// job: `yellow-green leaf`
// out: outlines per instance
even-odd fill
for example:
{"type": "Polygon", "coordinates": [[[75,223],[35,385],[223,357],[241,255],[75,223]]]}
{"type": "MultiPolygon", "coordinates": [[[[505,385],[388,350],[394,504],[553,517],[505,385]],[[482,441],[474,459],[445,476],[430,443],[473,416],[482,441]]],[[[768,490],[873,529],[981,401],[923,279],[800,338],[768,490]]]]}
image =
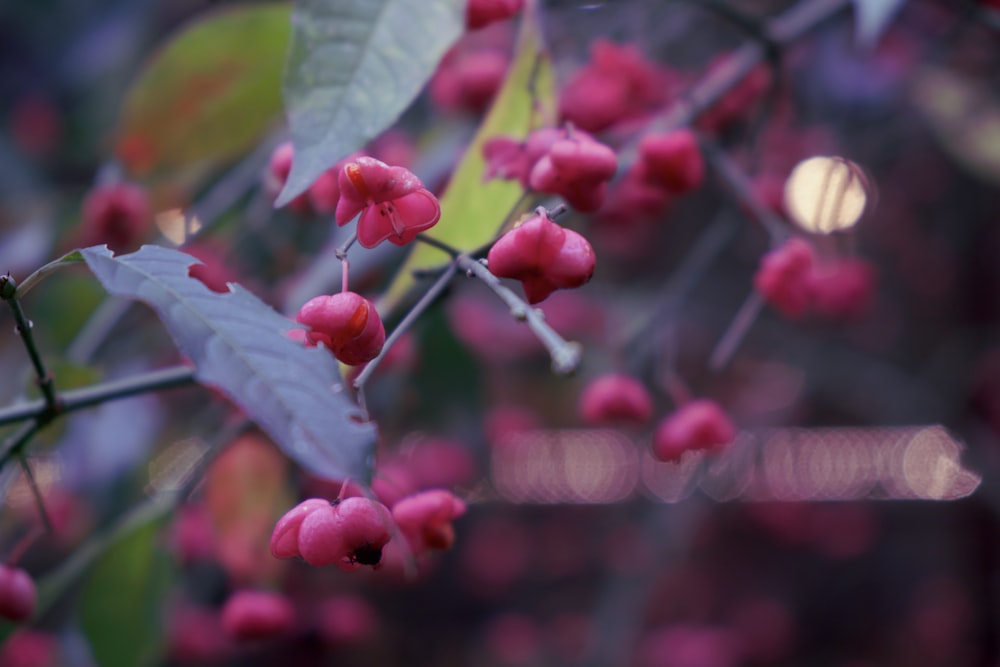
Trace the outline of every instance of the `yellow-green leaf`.
{"type": "MultiPolygon", "coordinates": [[[[516,55],[503,85],[475,136],[461,159],[441,200],[442,214],[440,221],[428,234],[462,251],[471,251],[490,242],[507,219],[524,193],[519,182],[496,180],[482,182],[486,167],[481,148],[487,139],[500,135],[524,138],[532,128],[554,122],[554,80],[551,63],[544,49],[541,32],[534,13],[525,11],[518,38],[516,55]]],[[[440,250],[422,244],[415,247],[399,271],[379,307],[382,312],[391,311],[414,285],[413,271],[441,266],[445,257],[440,250]]]]}
{"type": "Polygon", "coordinates": [[[232,160],[249,150],[280,116],[282,110],[281,79],[290,33],[290,7],[286,4],[261,4],[227,8],[210,14],[181,30],[151,59],[128,92],[117,132],[116,153],[134,176],[160,175],[171,170],[232,160]]]}

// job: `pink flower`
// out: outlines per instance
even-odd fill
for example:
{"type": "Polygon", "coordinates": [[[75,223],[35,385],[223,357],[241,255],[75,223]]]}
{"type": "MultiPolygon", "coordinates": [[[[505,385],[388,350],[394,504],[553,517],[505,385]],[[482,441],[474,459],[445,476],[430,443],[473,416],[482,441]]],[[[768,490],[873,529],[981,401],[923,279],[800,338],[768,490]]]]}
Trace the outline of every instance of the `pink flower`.
{"type": "Polygon", "coordinates": [[[441,216],[440,205],[436,197],[424,187],[420,180],[406,168],[388,165],[371,157],[363,156],[347,164],[340,170],[338,180],[340,195],[335,214],[337,224],[342,226],[361,213],[357,228],[358,241],[363,247],[372,248],[385,240],[401,246],[413,241],[417,234],[435,225],[441,216]]]}

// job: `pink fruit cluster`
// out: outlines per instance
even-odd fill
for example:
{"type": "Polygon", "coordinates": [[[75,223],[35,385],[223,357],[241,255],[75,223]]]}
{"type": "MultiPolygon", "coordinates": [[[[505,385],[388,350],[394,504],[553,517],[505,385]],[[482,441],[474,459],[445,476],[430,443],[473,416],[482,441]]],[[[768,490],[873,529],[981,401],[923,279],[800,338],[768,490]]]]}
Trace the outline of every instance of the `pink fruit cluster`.
{"type": "Polygon", "coordinates": [[[793,237],[764,255],[754,278],[754,286],[767,302],[789,318],[800,318],[811,310],[823,316],[835,319],[843,319],[859,315],[867,310],[874,290],[875,276],[869,264],[857,258],[841,258],[822,263],[818,262],[812,247],[805,239],[793,237]]]}
{"type": "Polygon", "coordinates": [[[613,150],[584,131],[547,128],[533,131],[524,141],[502,136],[489,139],[482,148],[487,165],[486,176],[519,180],[524,187],[564,197],[570,206],[582,212],[592,212],[600,208],[606,195],[607,185],[617,170],[618,162],[613,150]]]}
{"type": "Polygon", "coordinates": [[[394,504],[391,511],[379,501],[355,496],[332,502],[316,498],[305,500],[285,514],[275,526],[271,540],[271,553],[278,558],[302,557],[309,565],[320,566],[333,564],[350,572],[365,564],[377,569],[382,563],[383,550],[397,529],[406,538],[411,552],[418,556],[432,550],[443,550],[451,547],[455,538],[452,522],[465,513],[466,504],[448,491],[438,489],[421,492],[401,499],[394,504]]]}
{"type": "Polygon", "coordinates": [[[360,365],[375,358],[381,351],[385,341],[385,330],[381,319],[371,301],[353,292],[349,291],[315,297],[304,304],[297,314],[297,321],[311,328],[305,334],[306,343],[311,346],[321,344],[332,352],[337,359],[348,365],[360,365]]]}
{"type": "Polygon", "coordinates": [[[550,220],[544,210],[540,210],[535,216],[520,224],[500,238],[488,252],[488,263],[491,271],[495,276],[520,280],[529,303],[534,304],[543,300],[555,290],[579,287],[589,281],[595,268],[596,258],[592,248],[585,238],[572,230],[564,228],[550,220]]]}

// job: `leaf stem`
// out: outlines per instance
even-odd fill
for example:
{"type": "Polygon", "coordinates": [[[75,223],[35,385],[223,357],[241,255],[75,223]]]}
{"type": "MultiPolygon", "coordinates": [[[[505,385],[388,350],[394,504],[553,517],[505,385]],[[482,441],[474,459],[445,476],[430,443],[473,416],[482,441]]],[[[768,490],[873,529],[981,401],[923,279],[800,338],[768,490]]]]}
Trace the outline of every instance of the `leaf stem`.
{"type": "Polygon", "coordinates": [[[53,261],[46,264],[36,270],[17,286],[17,296],[22,297],[49,275],[59,269],[72,264],[82,263],[83,259],[78,250],[74,250],[53,261]]]}
{"type": "Polygon", "coordinates": [[[570,375],[578,368],[582,358],[582,347],[579,343],[566,341],[546,322],[542,311],[529,305],[508,288],[502,284],[499,278],[492,274],[484,263],[461,253],[456,259],[458,267],[481,280],[488,287],[509,307],[514,318],[525,322],[546,348],[551,358],[552,370],[559,375],[570,375]]]}

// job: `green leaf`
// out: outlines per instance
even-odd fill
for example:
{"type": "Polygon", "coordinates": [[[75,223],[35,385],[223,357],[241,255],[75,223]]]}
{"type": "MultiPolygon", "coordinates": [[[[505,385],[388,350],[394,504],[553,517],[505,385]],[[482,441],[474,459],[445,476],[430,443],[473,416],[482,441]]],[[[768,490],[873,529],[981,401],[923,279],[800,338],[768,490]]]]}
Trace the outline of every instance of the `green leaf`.
{"type": "MultiPolygon", "coordinates": [[[[485,245],[495,237],[525,192],[518,182],[495,179],[484,183],[485,163],[481,149],[486,140],[499,135],[508,135],[524,139],[533,128],[553,123],[555,112],[554,78],[550,59],[545,51],[540,28],[534,12],[524,11],[517,43],[517,53],[505,80],[488,113],[460,161],[441,200],[442,214],[440,221],[428,234],[461,251],[470,251],[485,245]]],[[[413,271],[441,266],[445,257],[440,250],[421,244],[415,247],[399,271],[379,307],[386,312],[392,310],[414,284],[413,271]]]]}
{"type": "Polygon", "coordinates": [[[435,70],[441,58],[463,32],[466,0],[299,0],[293,13],[293,40],[284,82],[286,108],[296,155],[290,175],[275,205],[282,206],[307,189],[320,174],[389,127],[418,95],[435,70]]]}
{"type": "Polygon", "coordinates": [[[138,667],[155,664],[162,650],[163,636],[163,598],[169,587],[172,568],[171,558],[158,542],[166,518],[160,516],[159,520],[148,522],[110,547],[94,565],[85,582],[82,595],[81,618],[82,627],[90,642],[96,663],[104,667],[138,667]]]}
{"type": "Polygon", "coordinates": [[[940,145],[959,166],[989,183],[1000,184],[1000,99],[991,88],[951,70],[929,67],[915,74],[910,90],[915,105],[924,118],[940,145]]]}
{"type": "Polygon", "coordinates": [[[176,35],[148,63],[128,93],[117,133],[117,153],[132,173],[139,176],[154,175],[173,169],[232,160],[249,150],[281,115],[281,75],[289,40],[289,7],[285,4],[264,4],[225,8],[202,18],[176,35]]]}
{"type": "Polygon", "coordinates": [[[327,350],[304,347],[284,335],[295,325],[238,284],[230,283],[230,293],[216,293],[188,274],[189,265],[201,263],[195,258],[179,251],[156,246],[144,246],[132,254],[113,256],[105,245],[81,249],[82,256],[108,292],[147,303],[156,311],[182,353],[194,363],[196,380],[220,389],[243,409],[281,447],[284,453],[317,475],[333,479],[348,478],[366,483],[370,481],[376,437],[375,427],[347,395],[334,358],[327,350]]]}

